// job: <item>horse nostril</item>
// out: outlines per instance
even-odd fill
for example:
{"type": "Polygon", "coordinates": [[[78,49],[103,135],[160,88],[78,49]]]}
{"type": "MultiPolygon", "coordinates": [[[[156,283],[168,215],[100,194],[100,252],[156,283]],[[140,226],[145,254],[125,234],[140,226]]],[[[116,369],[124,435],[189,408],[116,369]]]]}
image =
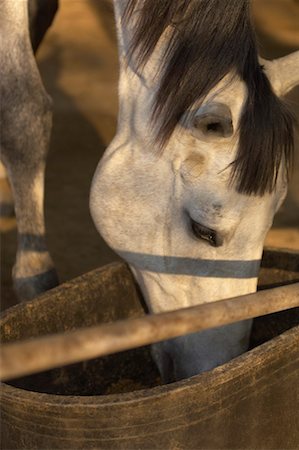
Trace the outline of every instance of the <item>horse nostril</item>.
{"type": "Polygon", "coordinates": [[[191,229],[194,236],[198,239],[207,241],[209,244],[215,247],[219,247],[223,244],[223,240],[216,231],[205,226],[197,222],[190,217],[190,219],[191,229]]]}

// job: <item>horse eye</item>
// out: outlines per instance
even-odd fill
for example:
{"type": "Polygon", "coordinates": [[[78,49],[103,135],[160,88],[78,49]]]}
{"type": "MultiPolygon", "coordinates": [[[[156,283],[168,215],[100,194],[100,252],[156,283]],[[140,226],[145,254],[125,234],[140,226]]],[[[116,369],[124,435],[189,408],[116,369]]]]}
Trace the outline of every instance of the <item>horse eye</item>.
{"type": "Polygon", "coordinates": [[[204,240],[208,242],[211,245],[217,247],[221,245],[218,241],[216,231],[213,230],[206,227],[190,218],[192,232],[194,236],[198,239],[204,240]]]}

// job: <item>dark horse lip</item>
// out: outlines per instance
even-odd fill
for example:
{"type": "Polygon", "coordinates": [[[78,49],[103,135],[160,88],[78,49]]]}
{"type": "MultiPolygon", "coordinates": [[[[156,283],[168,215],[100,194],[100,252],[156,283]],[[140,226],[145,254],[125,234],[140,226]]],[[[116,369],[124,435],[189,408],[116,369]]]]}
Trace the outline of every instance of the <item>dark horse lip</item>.
{"type": "Polygon", "coordinates": [[[195,221],[191,216],[190,219],[191,229],[194,236],[198,239],[206,241],[212,246],[215,247],[219,247],[223,244],[223,240],[215,230],[211,229],[200,223],[195,221]]]}

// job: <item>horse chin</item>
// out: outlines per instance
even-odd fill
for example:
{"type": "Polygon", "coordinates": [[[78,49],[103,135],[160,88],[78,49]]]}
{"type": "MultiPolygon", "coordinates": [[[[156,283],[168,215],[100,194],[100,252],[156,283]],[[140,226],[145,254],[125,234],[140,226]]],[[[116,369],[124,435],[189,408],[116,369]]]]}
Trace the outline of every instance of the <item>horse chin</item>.
{"type": "MultiPolygon", "coordinates": [[[[200,373],[211,370],[226,363],[232,359],[242,354],[248,350],[252,320],[247,320],[179,337],[152,345],[152,356],[158,368],[163,382],[168,383],[191,377],[200,373]]],[[[257,282],[257,278],[226,280],[225,287],[222,278],[212,278],[175,276],[163,273],[156,274],[151,272],[144,272],[130,266],[136,280],[141,290],[150,313],[160,313],[204,303],[203,299],[213,301],[255,292],[257,282]]]]}
{"type": "Polygon", "coordinates": [[[252,320],[247,320],[217,328],[191,334],[173,339],[160,343],[152,345],[152,356],[160,372],[163,383],[168,383],[188,378],[213,369],[224,364],[247,351],[249,346],[249,342],[252,320]]]}

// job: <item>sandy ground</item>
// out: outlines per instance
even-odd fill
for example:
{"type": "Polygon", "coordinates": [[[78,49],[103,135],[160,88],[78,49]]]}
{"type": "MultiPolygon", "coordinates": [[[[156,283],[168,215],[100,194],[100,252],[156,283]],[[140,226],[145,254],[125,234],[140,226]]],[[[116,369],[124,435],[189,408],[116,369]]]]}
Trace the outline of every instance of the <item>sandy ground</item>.
{"type": "MultiPolygon", "coordinates": [[[[88,199],[91,180],[97,164],[106,147],[114,135],[118,105],[117,99],[118,64],[112,5],[109,0],[61,0],[60,10],[38,53],[38,62],[45,85],[54,101],[54,125],[46,177],[46,194],[45,205],[49,247],[57,268],[61,282],[70,279],[91,269],[117,259],[116,255],[106,246],[96,231],[90,217],[88,207],[88,199]]],[[[260,36],[261,51],[264,56],[274,57],[286,54],[299,47],[298,25],[299,21],[299,3],[294,0],[255,0],[255,10],[260,36]]],[[[266,245],[299,249],[299,150],[297,145],[297,157],[288,197],[277,217],[273,228],[267,238],[266,245]]],[[[7,307],[15,302],[11,284],[11,269],[14,263],[16,244],[16,233],[14,229],[3,233],[1,251],[1,270],[2,308],[7,307]]],[[[299,118],[299,89],[288,98],[294,105],[299,118]]]]}

